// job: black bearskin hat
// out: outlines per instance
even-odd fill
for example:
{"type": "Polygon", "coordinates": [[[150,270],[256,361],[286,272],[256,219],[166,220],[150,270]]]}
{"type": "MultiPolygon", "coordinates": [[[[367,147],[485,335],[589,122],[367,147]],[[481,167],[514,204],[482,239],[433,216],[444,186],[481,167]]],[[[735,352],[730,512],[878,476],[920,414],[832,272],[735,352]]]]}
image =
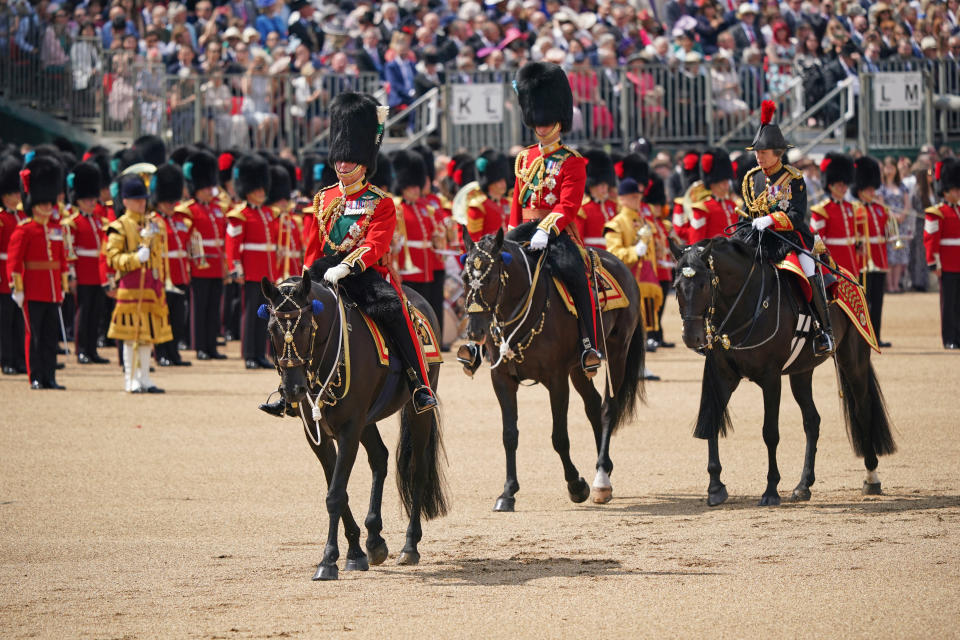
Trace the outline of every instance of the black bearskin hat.
{"type": "Polygon", "coordinates": [[[378,152],[375,157],[374,165],[376,169],[372,175],[368,171],[367,178],[368,183],[379,188],[385,192],[389,192],[393,182],[393,174],[394,168],[388,156],[382,152],[378,152]]]}
{"type": "Polygon", "coordinates": [[[181,200],[183,195],[184,181],[184,176],[179,166],[169,163],[159,166],[153,177],[153,198],[155,202],[177,202],[181,200]]]}
{"type": "Polygon", "coordinates": [[[538,126],[546,126],[559,122],[563,133],[569,132],[572,126],[573,116],[573,95],[568,79],[562,68],[555,64],[546,62],[532,62],[523,66],[516,75],[515,86],[524,124],[532,129],[538,126]]]}
{"type": "Polygon", "coordinates": [[[490,184],[494,183],[502,179],[509,183],[513,176],[512,171],[512,167],[508,158],[503,154],[493,149],[489,149],[482,152],[478,157],[474,163],[476,171],[478,182],[482,190],[486,191],[490,184]]]}
{"type": "Polygon", "coordinates": [[[166,148],[161,138],[154,135],[145,135],[134,141],[133,148],[139,155],[143,162],[146,162],[158,167],[166,162],[166,148]]]}
{"type": "Polygon", "coordinates": [[[118,150],[113,156],[110,162],[110,172],[113,177],[119,176],[126,168],[143,160],[140,155],[134,148],[118,150]]]}
{"type": "Polygon", "coordinates": [[[264,189],[265,193],[269,192],[270,182],[269,166],[266,160],[257,154],[246,154],[237,159],[233,168],[233,178],[237,196],[242,199],[246,199],[247,194],[258,189],[264,189]]]}
{"type": "Polygon", "coordinates": [[[708,187],[713,184],[734,179],[734,169],[728,153],[723,148],[710,148],[701,155],[699,164],[701,173],[701,179],[704,185],[708,187]]]}
{"type": "Polygon", "coordinates": [[[21,162],[14,157],[5,157],[0,163],[0,195],[4,195],[14,193],[20,193],[21,190],[20,177],[19,173],[22,166],[21,162]]]}
{"type": "Polygon", "coordinates": [[[192,195],[197,191],[206,188],[218,186],[218,165],[217,158],[211,153],[207,151],[195,151],[186,158],[183,167],[184,176],[188,183],[189,189],[192,195]]]}
{"type": "Polygon", "coordinates": [[[589,189],[600,184],[612,185],[617,183],[617,178],[614,167],[614,163],[610,155],[601,149],[594,148],[585,150],[582,155],[587,160],[586,171],[586,188],[589,189]]]}
{"type": "Polygon", "coordinates": [[[346,92],[335,96],[330,105],[330,146],[328,155],[330,164],[334,166],[339,162],[352,162],[363,165],[367,168],[367,177],[371,176],[376,172],[377,156],[382,136],[382,123],[377,114],[383,110],[371,95],[351,92],[346,92]]]}
{"type": "Polygon", "coordinates": [[[42,155],[32,159],[21,173],[24,210],[32,215],[32,207],[37,204],[46,203],[56,203],[64,182],[63,169],[59,161],[53,156],[42,155]]]}
{"type": "Polygon", "coordinates": [[[686,188],[700,177],[700,170],[699,165],[700,153],[696,150],[692,149],[685,152],[680,162],[681,166],[682,174],[686,188]]]}
{"type": "Polygon", "coordinates": [[[301,173],[302,177],[301,192],[308,197],[312,198],[315,193],[336,183],[338,179],[335,171],[328,161],[326,155],[318,154],[305,154],[301,166],[301,173]]]}
{"type": "Polygon", "coordinates": [[[290,178],[290,174],[284,166],[278,163],[269,167],[270,185],[265,204],[271,205],[282,200],[290,200],[293,184],[290,178]]]}
{"type": "Polygon", "coordinates": [[[845,154],[833,152],[828,152],[821,163],[820,168],[823,174],[823,183],[825,187],[835,183],[842,182],[849,186],[853,186],[855,179],[855,168],[853,158],[845,154]]]}
{"type": "Polygon", "coordinates": [[[666,194],[664,181],[654,173],[647,184],[646,192],[643,199],[646,204],[664,206],[667,202],[666,194]]]}
{"type": "Polygon", "coordinates": [[[174,163],[182,167],[187,158],[197,150],[196,148],[191,145],[183,145],[176,148],[170,153],[169,160],[174,163]]]}
{"type": "Polygon", "coordinates": [[[878,161],[870,156],[864,156],[854,161],[855,171],[855,178],[854,191],[856,193],[865,188],[872,187],[878,189],[882,186],[882,182],[881,169],[878,161]]]}
{"type": "Polygon", "coordinates": [[[464,153],[460,153],[453,156],[447,165],[447,176],[454,186],[450,191],[455,192],[460,188],[467,184],[476,180],[476,170],[475,161],[471,155],[464,153]]]}
{"type": "Polygon", "coordinates": [[[935,170],[940,193],[956,188],[960,188],[960,160],[953,158],[947,158],[938,164],[935,170]]]}
{"type": "Polygon", "coordinates": [[[102,185],[102,178],[101,173],[97,165],[92,162],[83,162],[76,165],[67,177],[67,184],[70,194],[71,202],[76,203],[78,200],[86,198],[98,198],[102,185]]]}
{"type": "Polygon", "coordinates": [[[649,164],[645,157],[637,153],[630,153],[623,157],[618,166],[615,165],[617,175],[622,179],[630,178],[636,181],[638,185],[645,185],[649,182],[650,171],[649,164]]]}
{"type": "Polygon", "coordinates": [[[413,186],[422,188],[426,180],[426,170],[421,156],[413,151],[400,150],[394,153],[391,158],[394,180],[391,192],[399,197],[405,188],[413,186]]]}
{"type": "Polygon", "coordinates": [[[291,161],[285,158],[279,158],[277,164],[282,167],[287,172],[290,185],[289,191],[292,195],[294,191],[298,190],[300,169],[291,161]]]}
{"type": "Polygon", "coordinates": [[[219,154],[217,158],[220,186],[224,186],[229,182],[234,180],[233,168],[237,161],[243,153],[238,150],[228,150],[219,154]]]}
{"type": "Polygon", "coordinates": [[[772,124],[772,118],[776,109],[775,102],[768,100],[764,100],[761,104],[761,124],[751,145],[747,150],[786,149],[793,147],[787,143],[778,125],[772,124]]]}
{"type": "Polygon", "coordinates": [[[427,176],[432,183],[435,177],[435,158],[432,150],[428,147],[424,145],[419,145],[412,148],[411,150],[419,154],[423,161],[427,176]]]}

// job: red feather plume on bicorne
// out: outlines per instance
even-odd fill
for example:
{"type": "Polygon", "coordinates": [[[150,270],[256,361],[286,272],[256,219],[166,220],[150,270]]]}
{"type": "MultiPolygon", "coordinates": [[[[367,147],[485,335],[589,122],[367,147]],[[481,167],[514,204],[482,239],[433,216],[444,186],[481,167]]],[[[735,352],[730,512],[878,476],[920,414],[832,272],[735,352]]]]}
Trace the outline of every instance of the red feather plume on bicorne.
{"type": "Polygon", "coordinates": [[[938,182],[941,178],[941,174],[943,162],[942,161],[938,161],[935,165],[935,178],[938,182]]]}
{"type": "Polygon", "coordinates": [[[218,167],[220,171],[226,171],[230,169],[234,162],[234,158],[232,154],[228,153],[222,153],[218,158],[218,167]]]}
{"type": "Polygon", "coordinates": [[[713,154],[705,153],[701,158],[701,165],[704,172],[708,174],[711,173],[714,161],[713,154]]]}
{"type": "Polygon", "coordinates": [[[696,166],[698,158],[696,153],[688,153],[683,159],[683,166],[684,170],[688,171],[692,171],[696,166]]]}
{"type": "Polygon", "coordinates": [[[776,109],[776,106],[774,102],[770,100],[764,100],[761,104],[761,124],[766,125],[770,124],[776,109]]]}
{"type": "Polygon", "coordinates": [[[29,194],[30,190],[30,183],[31,169],[22,169],[19,173],[23,187],[24,193],[29,194]]]}
{"type": "Polygon", "coordinates": [[[623,161],[619,161],[614,164],[614,170],[616,175],[618,179],[622,179],[624,175],[623,161]]]}
{"type": "Polygon", "coordinates": [[[820,166],[820,171],[825,174],[832,160],[831,158],[826,158],[826,157],[821,161],[820,166]]]}

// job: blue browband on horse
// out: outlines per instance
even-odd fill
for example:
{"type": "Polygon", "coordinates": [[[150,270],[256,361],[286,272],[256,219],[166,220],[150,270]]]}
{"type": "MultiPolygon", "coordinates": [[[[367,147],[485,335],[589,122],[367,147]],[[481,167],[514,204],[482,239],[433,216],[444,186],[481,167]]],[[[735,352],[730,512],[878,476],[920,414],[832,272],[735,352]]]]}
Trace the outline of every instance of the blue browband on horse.
{"type": "MultiPolygon", "coordinates": [[[[258,307],[257,316],[262,319],[268,320],[270,316],[270,307],[266,304],[262,304],[258,307]]],[[[311,301],[311,310],[314,315],[318,315],[323,312],[324,307],[323,303],[319,300],[315,299],[311,301]]]]}
{"type": "MultiPolygon", "coordinates": [[[[501,252],[501,256],[505,264],[508,265],[512,262],[512,254],[505,252],[501,252]]],[[[459,256],[459,261],[462,267],[464,267],[468,254],[464,253],[459,256]]]]}

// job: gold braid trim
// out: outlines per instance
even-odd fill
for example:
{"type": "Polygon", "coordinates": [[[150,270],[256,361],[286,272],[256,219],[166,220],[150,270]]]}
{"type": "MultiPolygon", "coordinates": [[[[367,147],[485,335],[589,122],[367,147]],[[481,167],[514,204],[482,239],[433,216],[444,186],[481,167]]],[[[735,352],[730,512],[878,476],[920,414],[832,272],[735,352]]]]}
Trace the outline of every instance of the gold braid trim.
{"type": "Polygon", "coordinates": [[[538,156],[528,168],[520,168],[517,173],[524,185],[520,189],[518,200],[522,209],[526,193],[532,188],[537,195],[542,191],[545,169],[544,156],[538,156]],[[535,176],[538,182],[536,186],[532,186],[531,182],[535,176]]]}

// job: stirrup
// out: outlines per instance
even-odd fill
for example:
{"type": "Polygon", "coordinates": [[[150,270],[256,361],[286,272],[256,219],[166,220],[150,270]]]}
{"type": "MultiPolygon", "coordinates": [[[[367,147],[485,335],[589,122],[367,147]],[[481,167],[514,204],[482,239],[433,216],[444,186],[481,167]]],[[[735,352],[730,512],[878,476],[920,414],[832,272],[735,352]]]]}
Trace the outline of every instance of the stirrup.
{"type": "Polygon", "coordinates": [[[822,331],[813,339],[813,348],[816,356],[828,356],[833,354],[836,350],[835,341],[831,332],[827,331],[822,331]]]}
{"type": "Polygon", "coordinates": [[[425,385],[421,385],[414,390],[412,394],[412,401],[414,409],[417,414],[421,414],[437,407],[437,400],[431,388],[425,385]]]}
{"type": "Polygon", "coordinates": [[[458,349],[456,356],[457,361],[462,365],[465,373],[472,378],[474,373],[481,366],[481,349],[479,344],[474,342],[463,343],[458,349]]]}
{"type": "Polygon", "coordinates": [[[592,379],[596,375],[597,371],[600,367],[602,360],[601,354],[595,349],[591,347],[588,347],[582,352],[580,361],[581,367],[584,373],[588,379],[592,379]]]}

